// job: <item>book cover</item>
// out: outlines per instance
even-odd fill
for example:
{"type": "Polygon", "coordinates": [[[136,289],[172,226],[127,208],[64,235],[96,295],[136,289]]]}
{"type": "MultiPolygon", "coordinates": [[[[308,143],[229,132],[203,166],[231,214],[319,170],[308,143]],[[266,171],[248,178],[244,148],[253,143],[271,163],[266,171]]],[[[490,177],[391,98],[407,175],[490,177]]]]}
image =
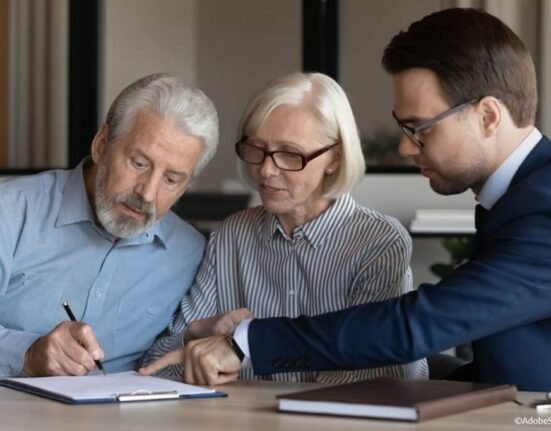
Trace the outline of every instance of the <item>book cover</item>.
{"type": "Polygon", "coordinates": [[[516,387],[511,385],[494,385],[466,382],[456,382],[440,380],[404,380],[388,378],[379,378],[369,380],[278,396],[280,411],[352,416],[409,421],[421,421],[514,400],[516,396],[516,387]]]}

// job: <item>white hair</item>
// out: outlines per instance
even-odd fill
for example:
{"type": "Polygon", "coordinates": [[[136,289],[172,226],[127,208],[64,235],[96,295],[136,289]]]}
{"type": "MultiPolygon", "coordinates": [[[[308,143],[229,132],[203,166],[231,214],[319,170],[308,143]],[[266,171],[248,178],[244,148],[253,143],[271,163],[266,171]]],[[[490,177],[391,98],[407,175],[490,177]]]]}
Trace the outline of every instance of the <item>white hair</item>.
{"type": "Polygon", "coordinates": [[[171,119],[183,133],[200,139],[205,145],[192,175],[197,175],[207,164],[214,155],[218,144],[218,117],[216,109],[210,99],[200,90],[184,83],[177,77],[167,73],[156,73],[142,78],[127,86],[117,97],[112,104],[107,114],[106,123],[108,130],[107,142],[111,142],[130,130],[137,112],[142,108],[148,108],[162,117],[171,119]]]}
{"type": "MultiPolygon", "coordinates": [[[[336,81],[328,76],[321,73],[293,73],[270,82],[250,100],[241,118],[239,126],[239,138],[253,134],[261,127],[271,113],[280,106],[303,107],[311,111],[319,123],[320,141],[323,146],[328,146],[337,142],[341,143],[340,164],[338,170],[335,174],[326,176],[324,182],[324,197],[331,199],[341,196],[349,192],[359,181],[365,173],[365,164],[358,131],[352,110],[346,94],[336,81]]],[[[243,162],[239,161],[239,171],[244,181],[252,186],[253,182],[243,162]]]]}

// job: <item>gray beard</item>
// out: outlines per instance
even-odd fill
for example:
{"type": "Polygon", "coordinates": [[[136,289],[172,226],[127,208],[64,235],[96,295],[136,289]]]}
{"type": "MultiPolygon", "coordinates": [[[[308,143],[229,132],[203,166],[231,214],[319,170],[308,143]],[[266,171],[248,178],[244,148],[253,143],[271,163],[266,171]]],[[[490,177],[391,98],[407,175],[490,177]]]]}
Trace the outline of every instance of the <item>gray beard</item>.
{"type": "Polygon", "coordinates": [[[156,220],[155,208],[153,204],[144,200],[140,196],[133,194],[119,194],[111,199],[107,199],[104,193],[106,168],[104,164],[98,164],[97,173],[95,184],[95,199],[96,215],[100,223],[108,233],[117,238],[130,238],[138,235],[146,231],[153,225],[156,220]],[[141,221],[125,215],[116,215],[115,210],[115,206],[120,203],[125,204],[133,208],[145,213],[145,220],[141,221]]]}

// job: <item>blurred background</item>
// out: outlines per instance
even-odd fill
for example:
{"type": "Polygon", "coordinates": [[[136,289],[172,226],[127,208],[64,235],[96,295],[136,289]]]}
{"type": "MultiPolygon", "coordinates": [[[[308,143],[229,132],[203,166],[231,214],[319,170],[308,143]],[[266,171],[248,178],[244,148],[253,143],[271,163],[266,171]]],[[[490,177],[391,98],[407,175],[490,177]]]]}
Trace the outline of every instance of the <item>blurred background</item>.
{"type": "MultiPolygon", "coordinates": [[[[202,89],[218,107],[221,129],[219,151],[211,163],[193,185],[193,190],[202,193],[236,193],[244,191],[238,179],[233,149],[239,117],[248,99],[270,79],[297,70],[323,71],[337,79],[349,96],[361,134],[368,167],[366,177],[353,193],[361,204],[395,216],[407,227],[418,208],[472,208],[475,203],[471,193],[450,197],[438,197],[414,168],[396,155],[398,131],[390,114],[392,110],[391,81],[379,65],[383,49],[394,34],[430,12],[449,7],[481,7],[505,21],[522,37],[534,56],[540,82],[540,104],[538,125],[543,132],[550,133],[551,95],[549,79],[551,67],[551,32],[545,24],[551,20],[551,0],[167,0],[0,0],[0,168],[3,175],[27,173],[38,169],[74,167],[87,153],[92,139],[114,97],[130,82],[149,73],[161,71],[171,72],[202,89]]],[[[432,281],[435,277],[427,268],[437,260],[448,260],[440,242],[433,238],[415,237],[413,265],[416,281],[432,281]]]]}

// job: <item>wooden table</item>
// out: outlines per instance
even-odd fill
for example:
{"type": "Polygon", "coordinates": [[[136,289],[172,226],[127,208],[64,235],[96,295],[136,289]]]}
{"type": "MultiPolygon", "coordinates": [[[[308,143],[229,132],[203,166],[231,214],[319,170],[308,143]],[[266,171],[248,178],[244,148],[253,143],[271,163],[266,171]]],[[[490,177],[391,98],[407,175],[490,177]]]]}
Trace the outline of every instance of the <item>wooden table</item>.
{"type": "MultiPolygon", "coordinates": [[[[490,430],[551,429],[551,416],[538,416],[535,409],[517,405],[511,402],[416,424],[401,422],[283,413],[277,413],[275,395],[310,388],[312,384],[295,384],[272,382],[239,382],[217,388],[229,394],[227,398],[202,399],[121,404],[86,405],[67,405],[0,386],[0,429],[8,431],[15,430],[49,431],[124,430],[134,431],[145,430],[195,430],[238,431],[257,430],[261,431],[282,430],[290,431],[311,430],[317,431],[372,430],[411,430],[415,429],[430,430],[490,430]],[[514,420],[536,418],[548,419],[548,425],[517,425],[514,420]]],[[[519,399],[526,402],[542,397],[542,393],[519,393],[519,399]]]]}

